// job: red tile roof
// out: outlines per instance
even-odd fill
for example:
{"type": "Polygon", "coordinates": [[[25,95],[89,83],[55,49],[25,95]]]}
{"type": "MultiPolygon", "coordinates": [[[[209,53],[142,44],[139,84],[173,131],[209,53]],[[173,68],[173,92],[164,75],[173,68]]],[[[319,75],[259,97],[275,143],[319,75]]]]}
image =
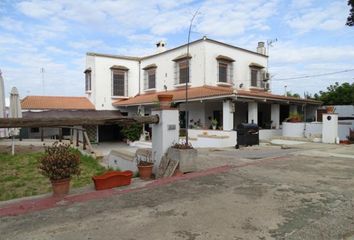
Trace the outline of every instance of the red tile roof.
{"type": "MultiPolygon", "coordinates": [[[[231,87],[209,86],[206,86],[199,87],[193,87],[188,89],[188,96],[190,100],[229,97],[252,98],[257,98],[271,100],[277,100],[288,101],[294,103],[309,103],[321,105],[321,102],[313,100],[307,99],[303,99],[291,97],[286,97],[281,95],[277,95],[262,91],[255,91],[237,90],[231,87]]],[[[185,88],[180,89],[143,94],[124,100],[120,100],[113,103],[114,106],[129,106],[155,104],[158,100],[157,95],[164,93],[165,94],[173,94],[173,101],[176,102],[183,101],[185,98],[185,88]]]]}
{"type": "Polygon", "coordinates": [[[61,110],[94,110],[95,108],[93,104],[85,97],[76,97],[54,96],[28,96],[21,100],[21,105],[22,109],[29,110],[48,110],[52,109],[61,110]]]}

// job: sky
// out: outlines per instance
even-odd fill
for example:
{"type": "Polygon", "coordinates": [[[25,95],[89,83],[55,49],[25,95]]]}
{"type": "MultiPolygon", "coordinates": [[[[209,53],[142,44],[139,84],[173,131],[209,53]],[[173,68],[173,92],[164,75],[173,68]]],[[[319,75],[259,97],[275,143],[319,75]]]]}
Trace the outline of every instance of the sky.
{"type": "Polygon", "coordinates": [[[166,40],[168,49],[186,43],[190,18],[196,10],[200,11],[193,25],[191,39],[196,40],[204,36],[250,50],[256,50],[257,42],[277,39],[269,49],[269,68],[272,78],[272,93],[283,94],[286,85],[288,91],[302,95],[306,92],[313,94],[336,82],[354,82],[354,71],[319,77],[283,80],[282,79],[308,75],[313,75],[354,69],[354,27],[344,26],[349,12],[346,0],[215,0],[211,1],[175,0],[83,0],[53,0],[49,1],[39,0],[0,0],[0,66],[5,82],[6,94],[10,92],[11,87],[16,86],[19,90],[21,97],[28,95],[60,95],[77,96],[84,95],[84,73],[86,52],[93,52],[139,56],[147,55],[155,52],[155,43],[160,40],[166,40]]]}

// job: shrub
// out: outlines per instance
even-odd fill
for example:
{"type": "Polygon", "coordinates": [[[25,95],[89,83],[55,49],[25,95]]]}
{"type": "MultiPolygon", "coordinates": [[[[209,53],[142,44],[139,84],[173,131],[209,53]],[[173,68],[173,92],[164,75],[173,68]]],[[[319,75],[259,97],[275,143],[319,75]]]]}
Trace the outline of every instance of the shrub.
{"type": "Polygon", "coordinates": [[[142,124],[135,123],[124,127],[122,130],[122,132],[125,138],[126,138],[130,141],[135,141],[139,140],[142,133],[143,128],[142,124]]]}
{"type": "Polygon", "coordinates": [[[179,149],[193,149],[193,147],[191,143],[189,141],[188,145],[185,141],[185,143],[176,143],[171,146],[172,148],[179,149]]]}
{"type": "Polygon", "coordinates": [[[71,146],[67,144],[63,144],[56,142],[51,146],[47,147],[46,146],[44,155],[39,159],[39,165],[38,167],[41,174],[47,177],[51,180],[59,180],[69,178],[74,175],[80,175],[80,154],[69,147],[71,146]]]}

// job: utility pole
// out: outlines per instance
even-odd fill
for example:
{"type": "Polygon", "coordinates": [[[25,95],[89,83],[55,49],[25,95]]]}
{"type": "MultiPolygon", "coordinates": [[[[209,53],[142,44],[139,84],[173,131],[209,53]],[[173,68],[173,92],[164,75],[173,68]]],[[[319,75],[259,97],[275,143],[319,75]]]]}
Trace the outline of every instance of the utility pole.
{"type": "Polygon", "coordinates": [[[193,15],[190,22],[189,30],[188,34],[187,51],[187,70],[188,68],[187,75],[187,79],[185,85],[185,110],[186,128],[186,143],[184,144],[188,145],[189,144],[188,135],[189,115],[188,110],[188,85],[190,81],[190,63],[189,65],[190,60],[189,56],[190,38],[191,31],[193,22],[196,16],[199,12],[199,8],[193,15]]]}

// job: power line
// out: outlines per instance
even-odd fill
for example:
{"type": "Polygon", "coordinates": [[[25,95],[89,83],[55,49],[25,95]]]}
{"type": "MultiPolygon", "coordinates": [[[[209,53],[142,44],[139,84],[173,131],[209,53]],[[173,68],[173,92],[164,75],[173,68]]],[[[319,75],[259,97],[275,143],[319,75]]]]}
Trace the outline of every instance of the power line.
{"type": "Polygon", "coordinates": [[[274,81],[286,80],[301,79],[313,77],[317,77],[324,76],[333,75],[341,73],[349,72],[354,71],[354,69],[347,69],[345,70],[333,72],[323,73],[321,74],[307,75],[295,77],[285,78],[278,78],[272,79],[273,81],[276,80],[274,81]]]}

